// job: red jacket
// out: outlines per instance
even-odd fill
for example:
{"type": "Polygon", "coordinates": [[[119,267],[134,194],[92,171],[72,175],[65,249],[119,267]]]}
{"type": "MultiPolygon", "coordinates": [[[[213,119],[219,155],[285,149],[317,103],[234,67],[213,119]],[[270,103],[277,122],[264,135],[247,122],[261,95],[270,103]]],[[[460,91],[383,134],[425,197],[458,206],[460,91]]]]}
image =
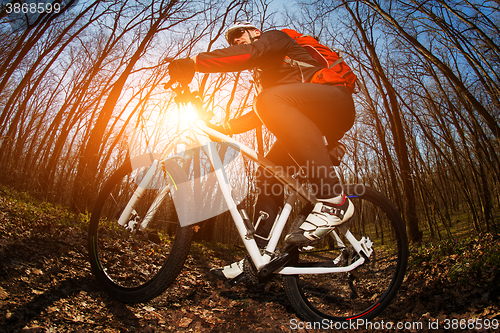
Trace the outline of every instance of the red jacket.
{"type": "Polygon", "coordinates": [[[197,70],[204,73],[227,72],[239,71],[253,69],[263,89],[277,85],[301,82],[304,81],[309,82],[314,73],[323,68],[308,53],[305,49],[284,32],[275,30],[265,32],[254,42],[250,44],[244,44],[232,46],[222,49],[201,53],[197,57],[197,70]],[[303,66],[291,65],[285,62],[286,56],[290,59],[302,62],[311,66],[303,66]]]}

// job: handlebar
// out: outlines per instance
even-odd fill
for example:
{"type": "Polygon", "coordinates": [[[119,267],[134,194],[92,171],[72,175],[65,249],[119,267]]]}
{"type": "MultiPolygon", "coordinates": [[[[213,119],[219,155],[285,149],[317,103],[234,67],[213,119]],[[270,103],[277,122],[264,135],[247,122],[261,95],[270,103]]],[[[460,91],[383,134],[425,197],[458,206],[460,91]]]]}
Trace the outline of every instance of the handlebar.
{"type": "Polygon", "coordinates": [[[203,106],[203,102],[199,92],[197,91],[192,92],[187,84],[184,86],[180,84],[174,87],[175,81],[171,83],[172,79],[164,85],[165,89],[171,89],[175,94],[174,100],[178,105],[191,103],[195,108],[199,118],[207,124],[214,116],[214,112],[204,110],[203,106]]]}
{"type": "MultiPolygon", "coordinates": [[[[188,85],[189,81],[182,82],[176,77],[174,78],[170,72],[170,79],[164,86],[165,90],[172,89],[175,95],[174,100],[178,106],[181,104],[186,104],[191,103],[195,107],[198,117],[208,125],[210,120],[214,117],[214,113],[211,111],[205,111],[203,107],[203,102],[202,97],[198,91],[192,92],[191,91],[188,85]],[[175,86],[176,82],[178,84],[175,86]]],[[[164,60],[170,63],[176,59],[168,57],[164,60]]]]}

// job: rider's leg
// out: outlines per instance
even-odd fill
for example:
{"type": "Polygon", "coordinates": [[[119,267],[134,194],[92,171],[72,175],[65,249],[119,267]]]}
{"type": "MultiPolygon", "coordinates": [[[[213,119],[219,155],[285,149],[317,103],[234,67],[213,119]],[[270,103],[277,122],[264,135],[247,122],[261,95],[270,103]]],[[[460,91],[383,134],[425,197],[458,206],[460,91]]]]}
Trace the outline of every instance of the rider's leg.
{"type": "MultiPolygon", "coordinates": [[[[306,171],[311,182],[317,186],[316,196],[320,201],[302,224],[299,231],[292,233],[286,240],[291,243],[304,245],[327,234],[334,226],[342,223],[349,218],[353,211],[352,204],[343,196],[339,186],[339,181],[334,170],[333,165],[324,143],[324,134],[330,141],[338,141],[354,122],[354,106],[350,92],[344,87],[340,87],[303,83],[278,86],[266,89],[258,96],[254,104],[255,110],[263,122],[277,138],[280,144],[306,171]]],[[[258,217],[259,207],[267,206],[263,210],[276,216],[278,207],[282,205],[283,201],[282,196],[271,196],[271,202],[265,196],[265,180],[269,189],[277,182],[273,178],[267,178],[263,172],[260,185],[261,192],[255,210],[258,217]]],[[[210,271],[219,278],[233,278],[242,273],[242,262],[237,262],[223,268],[217,268],[210,271]]],[[[273,150],[278,151],[276,144],[266,157],[276,164],[284,166],[292,164],[271,156],[273,150]]],[[[267,236],[266,230],[270,230],[275,219],[270,217],[264,225],[264,231],[259,228],[258,233],[267,236]]]]}
{"type": "MultiPolygon", "coordinates": [[[[284,205],[284,189],[282,184],[270,173],[265,170],[260,166],[256,173],[256,184],[258,195],[255,206],[254,221],[256,221],[261,211],[266,212],[269,216],[259,224],[256,233],[262,237],[267,238],[281,207],[284,205]]],[[[296,172],[289,167],[295,164],[286,151],[277,141],[266,155],[269,160],[279,167],[283,168],[284,172],[289,172],[293,173],[296,172]]],[[[210,271],[213,276],[225,280],[234,278],[243,273],[243,260],[242,260],[220,268],[214,268],[210,271]]],[[[267,241],[258,237],[254,237],[259,248],[263,248],[267,245],[267,241]]]]}
{"type": "MultiPolygon", "coordinates": [[[[282,207],[284,199],[282,184],[268,172],[262,168],[259,167],[256,176],[256,185],[258,193],[257,201],[256,201],[254,209],[254,224],[262,211],[268,214],[267,218],[261,221],[256,231],[256,235],[267,238],[272,228],[274,222],[279,212],[280,207],[282,207]]],[[[263,248],[268,242],[259,237],[255,237],[258,247],[263,248]]]]}
{"type": "Polygon", "coordinates": [[[293,233],[286,239],[291,244],[304,245],[325,236],[334,226],[339,225],[349,219],[353,212],[353,207],[349,200],[343,195],[340,184],[324,142],[324,135],[336,137],[330,133],[336,133],[339,139],[352,125],[354,120],[354,106],[351,95],[345,87],[330,86],[304,83],[299,83],[272,87],[264,90],[257,98],[254,105],[257,114],[286,150],[303,168],[313,187],[314,193],[319,200],[312,212],[301,226],[299,231],[293,233]]]}
{"type": "MultiPolygon", "coordinates": [[[[261,211],[265,212],[270,216],[262,221],[256,231],[257,235],[267,238],[270,232],[281,207],[283,207],[284,201],[284,188],[280,181],[275,178],[272,174],[259,166],[256,173],[256,185],[258,194],[254,212],[254,221],[256,222],[261,211]]],[[[298,172],[298,168],[285,149],[279,142],[275,142],[265,157],[278,167],[278,172],[285,174],[293,174],[298,172]]],[[[257,245],[262,249],[268,242],[256,236],[257,245]]]]}

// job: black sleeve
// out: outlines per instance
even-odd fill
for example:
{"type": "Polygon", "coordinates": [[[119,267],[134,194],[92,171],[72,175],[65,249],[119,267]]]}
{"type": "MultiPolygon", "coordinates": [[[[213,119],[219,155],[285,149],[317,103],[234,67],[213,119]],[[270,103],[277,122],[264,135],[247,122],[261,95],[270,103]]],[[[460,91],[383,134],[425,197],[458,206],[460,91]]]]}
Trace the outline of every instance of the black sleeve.
{"type": "Polygon", "coordinates": [[[239,117],[229,121],[229,124],[234,135],[235,134],[244,133],[262,125],[262,123],[255,112],[253,110],[239,117]]]}

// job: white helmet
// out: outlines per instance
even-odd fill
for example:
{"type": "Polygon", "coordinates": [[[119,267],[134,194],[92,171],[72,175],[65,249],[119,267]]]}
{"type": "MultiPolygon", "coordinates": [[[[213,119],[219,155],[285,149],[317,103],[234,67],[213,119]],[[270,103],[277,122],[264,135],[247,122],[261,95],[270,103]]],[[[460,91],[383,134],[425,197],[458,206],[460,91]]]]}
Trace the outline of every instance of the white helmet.
{"type": "Polygon", "coordinates": [[[229,44],[233,46],[234,37],[231,36],[232,34],[242,30],[244,31],[249,30],[258,29],[256,26],[249,22],[243,21],[238,21],[229,28],[225,33],[225,37],[229,44]]]}

